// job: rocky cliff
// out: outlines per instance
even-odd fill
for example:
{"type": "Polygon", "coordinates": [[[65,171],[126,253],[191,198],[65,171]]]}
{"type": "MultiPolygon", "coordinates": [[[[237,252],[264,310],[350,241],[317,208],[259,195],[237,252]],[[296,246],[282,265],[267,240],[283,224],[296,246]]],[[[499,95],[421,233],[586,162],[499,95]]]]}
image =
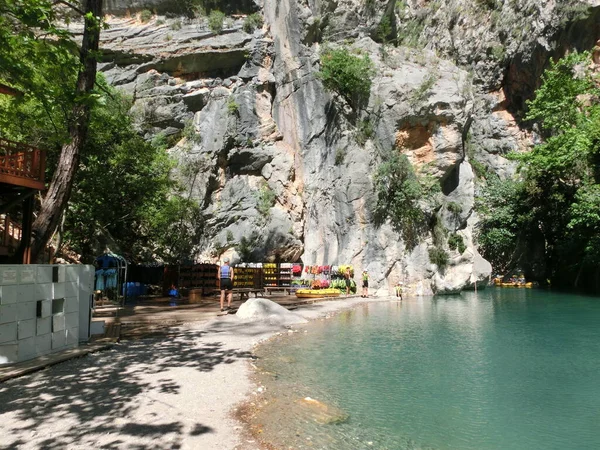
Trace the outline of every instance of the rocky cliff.
{"type": "Polygon", "coordinates": [[[336,1],[268,0],[261,4],[225,1],[219,8],[229,14],[219,35],[210,30],[206,18],[190,13],[190,3],[161,0],[109,0],[109,29],[102,33],[103,62],[101,70],[110,82],[133,96],[138,125],[147,138],[167,140],[179,164],[173,176],[178,177],[204,209],[206,218],[205,240],[199,248],[198,259],[215,259],[224,253],[250,260],[276,259],[314,264],[348,263],[370,272],[373,287],[384,294],[400,279],[410,292],[422,295],[457,292],[487,279],[492,268],[477,252],[474,240],[477,218],[472,206],[480,172],[492,169],[501,176],[511,176],[516,167],[503,156],[510,151],[527,151],[536,135],[519,121],[527,98],[531,96],[550,57],[559,56],[572,49],[589,49],[600,36],[598,1],[481,0],[470,2],[455,0],[340,0],[336,1]],[[424,231],[416,246],[408,246],[388,223],[376,228],[373,220],[374,194],[373,175],[387,150],[405,154],[417,172],[435,178],[442,189],[428,215],[431,223],[441,224],[443,233],[459,234],[467,248],[463,251],[444,248],[451,258],[444,269],[430,262],[428,251],[433,246],[434,230],[424,231]],[[317,74],[322,49],[344,44],[370,57],[376,67],[368,102],[361,108],[352,108],[344,99],[325,89],[317,74]],[[264,17],[264,26],[254,29],[244,25],[246,16],[257,11],[264,17]]]}

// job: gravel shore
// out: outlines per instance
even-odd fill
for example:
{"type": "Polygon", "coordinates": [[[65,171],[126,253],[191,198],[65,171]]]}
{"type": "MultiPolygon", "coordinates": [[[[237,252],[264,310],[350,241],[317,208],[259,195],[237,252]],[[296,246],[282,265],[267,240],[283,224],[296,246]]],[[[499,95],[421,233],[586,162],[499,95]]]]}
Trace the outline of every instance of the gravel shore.
{"type": "MultiPolygon", "coordinates": [[[[284,320],[262,320],[247,322],[230,313],[205,322],[190,323],[172,330],[165,336],[123,342],[108,350],[65,362],[36,373],[8,381],[0,385],[0,449],[81,449],[85,448],[140,449],[254,450],[259,448],[257,443],[245,436],[242,425],[233,418],[232,413],[239,404],[254,394],[250,378],[252,350],[257,343],[287,328],[284,320]]],[[[348,298],[307,305],[294,311],[296,315],[312,320],[374,299],[348,298]]]]}

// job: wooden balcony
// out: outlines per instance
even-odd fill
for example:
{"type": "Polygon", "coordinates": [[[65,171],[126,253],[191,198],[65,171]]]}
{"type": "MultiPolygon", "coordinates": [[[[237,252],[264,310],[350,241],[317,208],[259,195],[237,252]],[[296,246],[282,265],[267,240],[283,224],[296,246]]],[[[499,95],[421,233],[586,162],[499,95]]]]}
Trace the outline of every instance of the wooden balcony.
{"type": "Polygon", "coordinates": [[[5,184],[39,190],[45,190],[45,166],[46,158],[45,151],[25,144],[15,142],[0,138],[0,183],[5,184]]]}

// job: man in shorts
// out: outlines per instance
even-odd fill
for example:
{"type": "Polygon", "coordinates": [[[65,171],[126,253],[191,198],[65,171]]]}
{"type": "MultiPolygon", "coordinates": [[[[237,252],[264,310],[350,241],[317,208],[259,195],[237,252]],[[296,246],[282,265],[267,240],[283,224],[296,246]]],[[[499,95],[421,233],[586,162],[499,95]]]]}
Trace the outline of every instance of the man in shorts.
{"type": "Polygon", "coordinates": [[[219,268],[220,290],[220,309],[222,312],[225,311],[224,304],[225,296],[227,296],[227,309],[231,308],[232,297],[233,279],[234,279],[233,268],[229,266],[229,258],[224,258],[224,264],[219,268]]]}
{"type": "Polygon", "coordinates": [[[369,274],[365,269],[362,274],[362,293],[361,297],[366,298],[368,297],[369,277],[369,274]]]}

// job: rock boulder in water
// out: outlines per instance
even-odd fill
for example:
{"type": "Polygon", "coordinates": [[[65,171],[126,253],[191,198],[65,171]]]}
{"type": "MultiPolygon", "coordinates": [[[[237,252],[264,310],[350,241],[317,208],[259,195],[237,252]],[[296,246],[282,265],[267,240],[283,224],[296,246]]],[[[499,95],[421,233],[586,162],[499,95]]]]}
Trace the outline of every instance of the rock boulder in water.
{"type": "Polygon", "coordinates": [[[240,306],[236,314],[238,318],[250,321],[262,321],[274,325],[290,325],[302,323],[307,323],[306,319],[288,310],[284,307],[270,300],[263,298],[254,298],[246,301],[240,306]]]}

